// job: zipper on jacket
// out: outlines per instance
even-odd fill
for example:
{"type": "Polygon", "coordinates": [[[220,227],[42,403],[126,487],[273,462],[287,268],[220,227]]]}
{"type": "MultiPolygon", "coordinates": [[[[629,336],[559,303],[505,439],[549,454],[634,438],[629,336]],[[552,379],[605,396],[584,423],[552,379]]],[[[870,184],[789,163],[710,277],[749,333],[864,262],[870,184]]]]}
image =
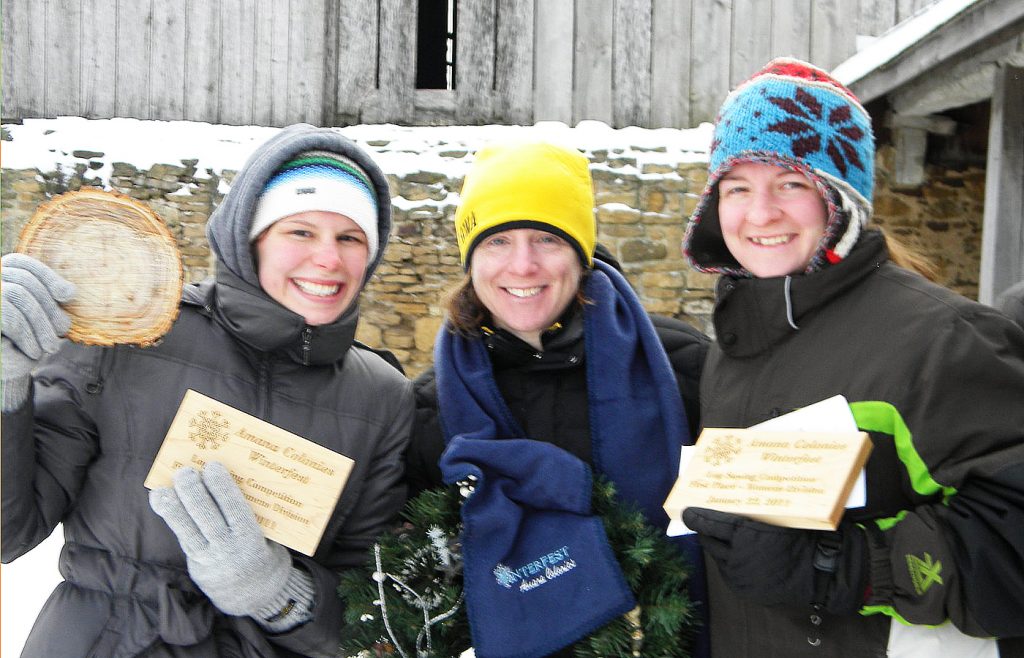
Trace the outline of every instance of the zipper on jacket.
{"type": "Polygon", "coordinates": [[[258,418],[269,419],[270,395],[270,356],[262,355],[259,361],[257,376],[258,404],[259,408],[257,414],[258,418]]]}
{"type": "Polygon", "coordinates": [[[313,331],[311,327],[306,327],[302,333],[302,364],[308,366],[310,362],[311,344],[312,335],[313,331]]]}
{"type": "Polygon", "coordinates": [[[113,358],[112,352],[116,347],[111,348],[107,348],[99,350],[99,359],[95,369],[94,378],[85,384],[85,392],[91,395],[97,395],[103,392],[105,381],[104,371],[109,367],[110,358],[113,358]]]}

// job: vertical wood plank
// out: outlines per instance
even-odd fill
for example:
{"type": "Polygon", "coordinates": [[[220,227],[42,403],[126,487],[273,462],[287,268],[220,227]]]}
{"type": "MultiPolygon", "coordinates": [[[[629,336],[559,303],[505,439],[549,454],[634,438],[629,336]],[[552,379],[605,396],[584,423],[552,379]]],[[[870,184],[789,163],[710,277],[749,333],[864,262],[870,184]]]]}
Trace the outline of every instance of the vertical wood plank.
{"type": "Polygon", "coordinates": [[[20,88],[15,81],[28,59],[24,50],[26,40],[14,37],[16,24],[22,36],[28,32],[29,27],[27,19],[29,15],[24,5],[17,0],[0,3],[0,29],[5,37],[0,46],[0,57],[3,64],[3,74],[0,78],[0,108],[3,120],[23,115],[22,99],[19,95],[20,88]]]}
{"type": "Polygon", "coordinates": [[[689,126],[690,50],[689,46],[691,27],[691,0],[654,0],[652,10],[651,128],[666,127],[685,128],[689,126]]]}
{"type": "Polygon", "coordinates": [[[730,67],[732,8],[732,0],[694,0],[692,25],[694,26],[691,45],[691,110],[690,123],[695,126],[702,122],[713,122],[718,108],[729,91],[730,67]]]}
{"type": "Polygon", "coordinates": [[[503,123],[520,124],[532,123],[533,116],[534,27],[534,0],[497,0],[497,9],[495,75],[494,116],[503,123]]]}
{"type": "Polygon", "coordinates": [[[117,28],[116,37],[117,51],[115,59],[116,79],[115,113],[121,117],[149,118],[149,78],[151,53],[150,49],[151,39],[150,25],[152,18],[151,0],[117,0],[117,28]]]}
{"type": "MultiPolygon", "coordinates": [[[[221,59],[220,66],[222,80],[218,90],[219,122],[231,125],[246,125],[252,123],[253,114],[255,15],[255,6],[250,0],[220,0],[221,24],[221,59]]],[[[285,6],[281,6],[279,10],[284,11],[285,6]]],[[[279,5],[291,4],[286,1],[279,5]]]]}
{"type": "Polygon", "coordinates": [[[108,118],[115,115],[116,66],[117,47],[116,36],[117,5],[106,0],[82,0],[82,25],[81,100],[81,116],[88,118],[108,118]]]}
{"type": "Polygon", "coordinates": [[[67,3],[46,3],[42,6],[46,21],[44,58],[41,62],[45,77],[45,112],[47,116],[78,115],[80,111],[81,71],[80,66],[82,45],[80,37],[81,33],[81,5],[75,1],[67,3]]]}
{"type": "Polygon", "coordinates": [[[339,13],[338,0],[318,0],[323,14],[323,25],[324,43],[323,58],[321,67],[322,75],[322,89],[321,93],[322,105],[321,124],[327,126],[334,125],[337,111],[337,100],[338,77],[339,73],[337,69],[338,51],[346,46],[338,43],[338,17],[339,13]]]}
{"type": "Polygon", "coordinates": [[[574,63],[573,123],[588,119],[602,121],[613,125],[612,80],[612,58],[614,11],[614,0],[577,0],[574,63]]]}
{"type": "Polygon", "coordinates": [[[362,121],[373,123],[390,122],[408,123],[412,118],[414,104],[415,72],[415,30],[417,23],[417,6],[415,0],[378,0],[380,7],[378,86],[377,102],[365,108],[362,121]]]}
{"type": "Polygon", "coordinates": [[[856,32],[851,27],[856,15],[854,8],[856,0],[832,0],[828,2],[812,2],[810,58],[812,63],[826,70],[830,70],[856,52],[856,32]]]}
{"type": "Polygon", "coordinates": [[[805,60],[810,59],[811,0],[772,0],[771,43],[771,57],[789,56],[805,60]]]}
{"type": "Polygon", "coordinates": [[[539,121],[560,121],[568,124],[572,121],[574,28],[575,13],[574,2],[563,0],[558,2],[538,2],[535,15],[535,48],[534,73],[535,79],[534,102],[534,120],[539,121]]]}
{"type": "Polygon", "coordinates": [[[326,31],[323,22],[322,3],[316,3],[315,7],[305,0],[288,0],[289,31],[288,72],[287,123],[304,122],[322,126],[324,122],[323,109],[325,42],[326,31]]]}
{"type": "Polygon", "coordinates": [[[185,119],[195,121],[218,122],[218,103],[221,78],[220,71],[221,25],[219,4],[205,0],[186,0],[186,20],[185,119]]]}
{"type": "Polygon", "coordinates": [[[734,19],[731,39],[733,44],[730,66],[730,88],[745,80],[772,58],[772,37],[771,30],[766,28],[772,24],[772,4],[763,0],[734,0],[734,19]]]}
{"type": "Polygon", "coordinates": [[[335,122],[342,125],[360,123],[364,106],[371,102],[376,92],[376,67],[379,43],[377,36],[379,32],[377,7],[379,0],[340,0],[339,5],[337,31],[339,44],[337,61],[336,116],[335,122]]]}
{"type": "Polygon", "coordinates": [[[170,0],[163,0],[153,4],[153,39],[151,45],[152,54],[149,77],[151,81],[150,118],[164,120],[183,120],[184,113],[185,27],[183,17],[183,3],[170,0]]]}
{"type": "Polygon", "coordinates": [[[652,83],[651,60],[652,30],[652,0],[616,0],[614,9],[612,61],[613,81],[613,126],[618,127],[630,126],[651,127],[651,87],[652,83]]]}
{"type": "Polygon", "coordinates": [[[45,45],[46,16],[36,11],[36,3],[31,0],[5,0],[0,4],[3,20],[3,42],[2,109],[4,118],[44,117],[45,83],[46,70],[40,71],[38,63],[43,61],[45,45]]]}
{"type": "Polygon", "coordinates": [[[495,23],[497,7],[495,0],[477,0],[460,3],[456,39],[456,66],[455,73],[456,121],[465,124],[480,124],[492,120],[494,102],[496,42],[495,37],[495,23]]]}
{"type": "Polygon", "coordinates": [[[858,0],[856,25],[858,35],[878,36],[895,24],[896,20],[896,0],[858,0]]]}
{"type": "Polygon", "coordinates": [[[979,284],[979,301],[990,305],[997,295],[1024,276],[1024,157],[1024,124],[1020,121],[1024,113],[1024,67],[1005,66],[997,71],[992,98],[986,170],[985,201],[983,220],[981,265],[979,284]]]}
{"type": "MultiPolygon", "coordinates": [[[[284,101],[275,92],[275,79],[286,74],[281,72],[280,66],[275,67],[276,62],[283,61],[287,51],[287,41],[275,45],[274,39],[277,28],[277,14],[273,0],[253,0],[255,19],[255,29],[253,45],[254,70],[253,75],[253,124],[271,126],[276,125],[273,120],[275,106],[284,101]]],[[[285,30],[284,35],[286,40],[287,34],[285,30]]]]}

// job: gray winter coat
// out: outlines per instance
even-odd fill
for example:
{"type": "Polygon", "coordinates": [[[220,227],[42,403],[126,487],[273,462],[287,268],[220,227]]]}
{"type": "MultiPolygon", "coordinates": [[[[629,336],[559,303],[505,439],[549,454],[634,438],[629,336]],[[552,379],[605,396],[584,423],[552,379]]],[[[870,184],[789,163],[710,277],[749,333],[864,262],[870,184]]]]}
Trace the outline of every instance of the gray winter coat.
{"type": "Polygon", "coordinates": [[[363,562],[371,542],[394,518],[404,500],[403,461],[413,410],[411,384],[379,355],[353,341],[358,312],[354,306],[332,325],[311,327],[260,290],[246,242],[235,237],[246,235],[254,201],[275,168],[301,151],[319,147],[341,152],[363,165],[377,185],[381,212],[380,240],[383,245],[390,229],[390,199],[379,169],[339,134],[306,126],[284,130],[254,155],[210,223],[209,236],[220,258],[215,279],[185,289],[179,317],[171,331],[156,346],[100,348],[69,344],[34,373],[34,395],[26,406],[3,417],[2,488],[3,562],[11,561],[37,545],[62,521],[66,540],[59,566],[65,581],[53,592],[30,635],[23,655],[52,657],[203,656],[333,656],[339,647],[342,606],[336,592],[339,570],[363,562]],[[183,554],[173,533],[149,506],[143,482],[186,389],[193,389],[352,458],[356,464],[312,560],[294,553],[293,558],[311,573],[316,589],[312,620],[286,633],[271,635],[249,618],[220,614],[189,579],[183,554]]]}

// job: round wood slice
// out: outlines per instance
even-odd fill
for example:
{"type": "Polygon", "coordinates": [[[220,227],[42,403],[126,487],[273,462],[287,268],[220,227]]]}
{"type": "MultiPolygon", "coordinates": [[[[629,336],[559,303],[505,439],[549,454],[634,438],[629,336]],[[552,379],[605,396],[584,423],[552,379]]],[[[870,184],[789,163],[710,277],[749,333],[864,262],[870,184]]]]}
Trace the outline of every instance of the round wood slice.
{"type": "Polygon", "coordinates": [[[58,196],[38,208],[21,233],[16,251],[37,258],[77,286],[76,299],[63,306],[73,320],[68,337],[76,342],[94,345],[134,344],[145,346],[153,343],[167,332],[177,316],[183,281],[182,264],[175,240],[161,220],[147,206],[124,195],[95,189],[85,189],[58,196]]]}

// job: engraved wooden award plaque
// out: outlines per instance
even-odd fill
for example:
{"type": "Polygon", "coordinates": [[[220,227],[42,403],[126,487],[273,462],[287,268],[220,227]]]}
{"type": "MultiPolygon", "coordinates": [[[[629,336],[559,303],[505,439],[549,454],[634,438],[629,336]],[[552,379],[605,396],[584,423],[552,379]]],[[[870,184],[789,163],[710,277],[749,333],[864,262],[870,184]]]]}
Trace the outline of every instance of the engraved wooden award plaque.
{"type": "Polygon", "coordinates": [[[190,389],[185,395],[144,484],[148,488],[171,486],[174,473],[184,465],[201,470],[207,461],[220,461],[229,470],[256,514],[256,518],[267,537],[306,555],[313,555],[354,464],[351,459],[190,389]]]}
{"type": "Polygon", "coordinates": [[[865,432],[782,432],[746,429],[728,429],[708,428],[703,431],[696,444],[693,457],[681,474],[663,506],[671,519],[678,520],[686,507],[703,507],[740,515],[775,525],[798,528],[835,530],[843,513],[845,503],[870,453],[872,444],[865,432]]]}

